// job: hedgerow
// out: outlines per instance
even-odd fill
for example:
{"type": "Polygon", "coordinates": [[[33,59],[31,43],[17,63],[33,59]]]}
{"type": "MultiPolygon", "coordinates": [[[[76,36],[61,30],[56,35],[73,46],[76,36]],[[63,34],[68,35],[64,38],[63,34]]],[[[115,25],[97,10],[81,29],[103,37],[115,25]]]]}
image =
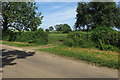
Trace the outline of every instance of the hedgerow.
{"type": "Polygon", "coordinates": [[[42,30],[38,30],[29,32],[15,32],[8,30],[10,31],[5,32],[7,33],[3,35],[3,40],[9,41],[13,41],[24,42],[31,43],[42,44],[46,44],[48,41],[48,34],[42,30]]]}
{"type": "Polygon", "coordinates": [[[76,31],[78,32],[73,32],[69,34],[64,42],[64,44],[65,44],[71,47],[73,46],[76,47],[80,47],[87,48],[94,47],[98,48],[102,50],[118,50],[119,47],[120,49],[120,32],[112,30],[113,29],[104,26],[100,26],[102,27],[99,27],[90,31],[91,32],[84,32],[80,31],[82,32],[78,31],[80,32],[76,31]]]}

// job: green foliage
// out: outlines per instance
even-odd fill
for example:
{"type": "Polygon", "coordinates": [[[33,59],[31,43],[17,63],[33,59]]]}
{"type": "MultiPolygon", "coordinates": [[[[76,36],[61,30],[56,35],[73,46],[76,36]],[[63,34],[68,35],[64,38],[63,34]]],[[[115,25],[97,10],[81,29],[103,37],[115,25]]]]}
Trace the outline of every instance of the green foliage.
{"type": "Polygon", "coordinates": [[[70,33],[67,38],[64,42],[65,44],[71,47],[74,46],[83,47],[81,48],[93,47],[94,44],[91,40],[91,33],[89,32],[85,33],[87,32],[72,32],[74,33],[70,33]]]}
{"type": "Polygon", "coordinates": [[[77,12],[76,19],[77,19],[75,24],[75,28],[77,29],[91,29],[95,28],[99,26],[106,26],[111,27],[115,26],[116,28],[120,28],[120,8],[118,8],[115,2],[87,2],[83,3],[85,2],[80,3],[82,2],[78,3],[78,6],[76,12],[77,12]],[[86,28],[85,27],[86,24],[86,28]]]}
{"type": "Polygon", "coordinates": [[[102,44],[102,40],[99,40],[98,44],[99,43],[97,46],[99,49],[104,50],[110,50],[115,51],[113,50],[118,50],[118,48],[109,44],[107,45],[103,43],[102,44]]]}
{"type": "Polygon", "coordinates": [[[54,29],[51,25],[49,28],[49,31],[53,31],[54,29]]]}
{"type": "Polygon", "coordinates": [[[91,25],[88,24],[92,24],[92,16],[90,12],[89,11],[90,5],[87,3],[78,3],[78,6],[76,11],[77,13],[76,17],[77,21],[76,20],[75,26],[76,30],[78,27],[80,30],[84,30],[85,26],[86,25],[87,25],[87,29],[89,29],[91,25]]]}
{"type": "Polygon", "coordinates": [[[94,48],[93,50],[91,49],[75,48],[73,46],[72,48],[64,46],[58,46],[58,47],[43,49],[41,49],[39,50],[46,51],[50,52],[54,54],[63,56],[72,57],[78,59],[84,60],[89,62],[92,63],[93,63],[100,66],[105,66],[113,68],[115,68],[119,69],[120,68],[120,64],[118,64],[118,55],[114,54],[114,51],[112,54],[107,51],[105,52],[106,51],[103,52],[99,51],[101,52],[97,51],[94,51],[94,48]]]}
{"type": "Polygon", "coordinates": [[[46,44],[48,41],[48,34],[43,31],[43,30],[40,29],[35,31],[29,32],[13,32],[11,31],[5,35],[3,35],[3,40],[9,41],[13,41],[24,42],[31,43],[42,44],[46,44]]]}
{"type": "Polygon", "coordinates": [[[49,32],[49,29],[45,29],[46,32],[49,32]]]}
{"type": "Polygon", "coordinates": [[[3,20],[2,24],[3,28],[3,33],[10,27],[20,31],[23,30],[29,30],[33,31],[37,30],[37,27],[42,23],[41,21],[43,17],[42,15],[41,17],[41,13],[34,11],[38,9],[38,7],[36,7],[34,2],[2,2],[2,14],[3,20]]]}
{"type": "Polygon", "coordinates": [[[3,36],[2,34],[2,40],[11,41],[15,41],[16,37],[18,33],[16,33],[10,30],[7,30],[4,34],[3,36]]]}
{"type": "Polygon", "coordinates": [[[68,34],[50,34],[49,33],[48,38],[49,43],[59,42],[60,41],[64,41],[66,39],[67,35],[68,34]]]}
{"type": "Polygon", "coordinates": [[[64,42],[65,44],[71,47],[74,46],[85,48],[89,48],[94,47],[98,48],[102,50],[106,50],[119,51],[120,45],[120,32],[115,31],[108,27],[102,26],[98,27],[97,28],[92,30],[89,32],[78,32],[70,33],[67,38],[64,42]]]}
{"type": "Polygon", "coordinates": [[[53,26],[56,28],[56,31],[62,31],[63,33],[67,33],[71,31],[72,31],[69,25],[67,24],[61,24],[53,26]]]}
{"type": "Polygon", "coordinates": [[[119,47],[120,49],[120,32],[115,31],[110,28],[103,26],[97,28],[91,31],[93,31],[92,38],[93,36],[92,40],[98,45],[99,48],[99,44],[100,45],[104,44],[105,45],[109,45],[110,46],[111,45],[117,47],[119,47]],[[103,44],[101,44],[101,43],[102,43],[103,44]]]}

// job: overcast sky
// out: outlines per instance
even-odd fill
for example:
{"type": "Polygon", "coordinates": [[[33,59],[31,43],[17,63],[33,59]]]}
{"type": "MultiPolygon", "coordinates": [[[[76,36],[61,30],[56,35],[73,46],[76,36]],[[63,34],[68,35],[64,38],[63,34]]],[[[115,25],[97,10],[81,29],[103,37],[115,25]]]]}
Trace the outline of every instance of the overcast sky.
{"type": "Polygon", "coordinates": [[[42,19],[42,24],[40,26],[41,28],[46,29],[50,27],[51,26],[53,26],[57,24],[62,24],[66,23],[70,25],[72,29],[75,23],[76,11],[77,6],[77,2],[38,2],[37,1],[36,6],[38,6],[38,10],[36,11],[41,12],[42,12],[42,16],[44,16],[43,21],[42,19]]]}

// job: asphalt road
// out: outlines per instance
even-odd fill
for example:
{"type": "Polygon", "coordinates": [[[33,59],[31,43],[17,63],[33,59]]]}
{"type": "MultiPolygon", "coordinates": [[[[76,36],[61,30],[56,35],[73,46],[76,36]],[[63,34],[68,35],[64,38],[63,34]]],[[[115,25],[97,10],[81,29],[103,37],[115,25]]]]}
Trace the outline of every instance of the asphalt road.
{"type": "Polygon", "coordinates": [[[104,67],[100,67],[92,65],[80,60],[75,60],[70,58],[62,57],[52,54],[45,52],[41,52],[37,51],[36,53],[30,52],[18,51],[23,49],[8,46],[4,45],[2,45],[3,57],[3,72],[2,74],[3,78],[118,78],[118,70],[108,68],[104,67]]]}

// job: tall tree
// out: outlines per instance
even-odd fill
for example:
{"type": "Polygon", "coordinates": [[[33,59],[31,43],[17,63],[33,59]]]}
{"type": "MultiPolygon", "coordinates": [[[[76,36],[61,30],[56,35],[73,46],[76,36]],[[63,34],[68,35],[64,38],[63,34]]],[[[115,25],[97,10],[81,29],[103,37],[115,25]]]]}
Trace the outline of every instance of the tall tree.
{"type": "Polygon", "coordinates": [[[72,31],[70,26],[67,24],[63,24],[62,29],[63,33],[67,33],[71,31],[72,31]]]}
{"type": "Polygon", "coordinates": [[[58,24],[54,26],[57,32],[58,31],[62,31],[62,27],[61,29],[62,24],[58,24]]]}
{"type": "Polygon", "coordinates": [[[69,25],[67,24],[61,24],[53,26],[56,28],[56,31],[62,31],[63,33],[67,33],[71,31],[72,31],[69,25]]]}
{"type": "Polygon", "coordinates": [[[118,13],[119,15],[119,10],[115,2],[90,2],[90,5],[92,9],[92,12],[96,14],[92,14],[94,22],[94,25],[97,26],[106,26],[111,27],[116,26],[117,21],[119,16],[118,13]]]}
{"type": "Polygon", "coordinates": [[[36,13],[38,12],[34,11],[38,9],[38,7],[36,7],[34,2],[3,2],[2,5],[2,15],[3,19],[2,23],[3,29],[3,33],[10,27],[14,28],[20,31],[21,30],[32,30],[32,31],[36,30],[38,26],[42,23],[41,21],[43,17],[42,15],[41,17],[41,13],[36,13]]]}
{"type": "Polygon", "coordinates": [[[78,28],[79,29],[83,29],[84,31],[85,27],[86,26],[87,26],[86,29],[89,29],[90,28],[90,24],[92,24],[92,18],[91,13],[89,9],[90,7],[88,3],[84,2],[85,3],[78,3],[78,6],[76,11],[77,11],[76,19],[78,20],[76,21],[75,26],[76,30],[78,28]]]}
{"type": "Polygon", "coordinates": [[[49,32],[49,29],[45,29],[46,32],[49,32]]]}
{"type": "Polygon", "coordinates": [[[120,28],[119,24],[118,24],[120,20],[120,15],[119,17],[120,13],[120,10],[117,6],[115,2],[90,2],[88,3],[78,3],[78,6],[76,11],[77,11],[76,19],[77,19],[75,24],[75,28],[79,28],[80,30],[80,28],[85,26],[86,24],[87,28],[87,29],[94,28],[96,28],[98,26],[103,26],[114,27],[114,26],[118,28],[120,28]]]}
{"type": "Polygon", "coordinates": [[[53,31],[54,29],[51,25],[49,28],[50,31],[53,31]]]}

